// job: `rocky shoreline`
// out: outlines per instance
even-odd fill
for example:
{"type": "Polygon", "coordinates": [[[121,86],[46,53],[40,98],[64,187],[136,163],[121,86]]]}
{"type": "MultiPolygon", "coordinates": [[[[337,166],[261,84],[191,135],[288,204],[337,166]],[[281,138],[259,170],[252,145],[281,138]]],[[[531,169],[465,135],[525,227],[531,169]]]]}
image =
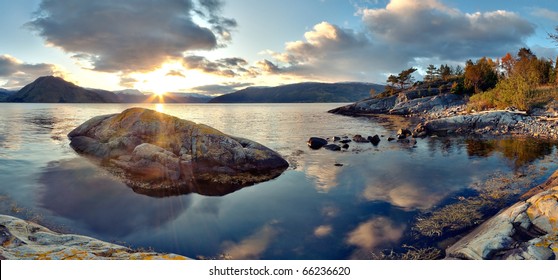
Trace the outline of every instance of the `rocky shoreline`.
{"type": "Polygon", "coordinates": [[[79,235],[58,233],[38,224],[7,215],[0,215],[0,260],[59,260],[187,260],[188,258],[180,255],[159,253],[142,250],[135,250],[119,245],[98,240],[90,237],[79,235]]]}
{"type": "MultiPolygon", "coordinates": [[[[465,104],[466,98],[446,92],[433,92],[420,86],[389,97],[367,99],[328,111],[332,113],[352,116],[399,115],[411,119],[417,124],[412,131],[412,137],[445,136],[457,135],[466,136],[500,136],[531,137],[558,140],[558,118],[556,102],[552,102],[545,106],[528,113],[511,108],[480,112],[467,112],[465,104]]],[[[558,170],[546,182],[524,194],[519,202],[501,211],[455,243],[446,250],[446,259],[558,259],[558,179],[558,170]]]]}

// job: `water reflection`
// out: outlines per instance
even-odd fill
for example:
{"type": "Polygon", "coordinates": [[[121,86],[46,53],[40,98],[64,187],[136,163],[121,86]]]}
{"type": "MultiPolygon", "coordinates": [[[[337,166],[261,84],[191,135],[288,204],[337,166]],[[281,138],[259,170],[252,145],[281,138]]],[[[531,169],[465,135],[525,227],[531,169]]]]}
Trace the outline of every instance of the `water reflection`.
{"type": "MultiPolygon", "coordinates": [[[[409,127],[404,123],[382,123],[366,118],[353,118],[323,113],[337,105],[324,104],[252,105],[198,105],[164,104],[165,113],[208,125],[230,134],[255,140],[285,155],[292,155],[299,167],[287,171],[277,178],[221,197],[213,197],[191,194],[161,198],[139,195],[109,173],[79,156],[69,146],[65,135],[75,127],[94,116],[121,112],[132,104],[0,104],[0,195],[5,195],[20,207],[27,207],[43,216],[46,224],[58,224],[70,231],[103,239],[123,241],[132,246],[151,247],[158,251],[173,252],[193,257],[200,255],[211,257],[224,253],[235,259],[329,259],[370,258],[370,252],[392,247],[397,251],[401,243],[428,242],[423,239],[416,240],[409,234],[417,214],[423,210],[428,211],[466,193],[475,191],[473,183],[483,182],[497,171],[514,181],[515,166],[543,166],[554,171],[557,163],[549,161],[557,154],[553,144],[530,140],[476,140],[446,137],[418,139],[416,147],[385,141],[386,137],[402,127],[409,127]],[[310,136],[357,135],[386,135],[378,146],[352,144],[348,152],[308,151],[305,143],[310,136]],[[53,142],[53,136],[60,136],[59,140],[53,142]]],[[[156,108],[154,103],[143,107],[156,108]]]]}
{"type": "Polygon", "coordinates": [[[384,217],[376,217],[358,225],[357,228],[349,233],[346,240],[347,244],[356,246],[362,249],[371,250],[380,245],[384,246],[387,244],[397,242],[403,235],[405,229],[405,225],[397,225],[388,218],[384,217]]]}
{"type": "Polygon", "coordinates": [[[314,236],[321,238],[330,235],[333,229],[331,225],[321,225],[317,227],[316,227],[314,231],[314,236]]]}
{"type": "Polygon", "coordinates": [[[85,160],[77,158],[75,159],[51,162],[43,170],[38,182],[44,186],[40,191],[40,201],[43,206],[57,215],[72,220],[78,221],[94,233],[102,233],[117,237],[126,236],[136,231],[147,230],[153,227],[163,226],[174,219],[189,207],[191,201],[188,197],[181,199],[176,198],[156,199],[136,195],[120,181],[98,168],[93,164],[85,160]]]}
{"type": "Polygon", "coordinates": [[[510,138],[506,139],[493,139],[489,140],[469,139],[466,140],[467,146],[467,152],[470,157],[487,157],[496,152],[499,153],[510,162],[515,169],[522,167],[546,156],[552,153],[556,144],[555,142],[538,139],[526,138],[510,138]]]}
{"type": "Polygon", "coordinates": [[[227,249],[224,250],[224,255],[233,259],[259,259],[261,255],[266,251],[271,242],[275,237],[278,233],[277,229],[274,226],[275,222],[271,222],[258,229],[255,233],[236,243],[229,241],[224,242],[223,246],[227,249]]]}

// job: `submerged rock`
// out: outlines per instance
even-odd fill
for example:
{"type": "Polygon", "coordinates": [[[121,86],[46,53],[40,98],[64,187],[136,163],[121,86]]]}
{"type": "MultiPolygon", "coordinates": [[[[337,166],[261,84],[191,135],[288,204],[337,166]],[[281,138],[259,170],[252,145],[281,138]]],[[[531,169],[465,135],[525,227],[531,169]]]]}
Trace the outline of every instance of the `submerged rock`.
{"type": "Polygon", "coordinates": [[[340,151],[341,149],[342,148],[338,145],[334,144],[330,144],[323,146],[323,148],[328,150],[335,151],[340,151]]]}
{"type": "Polygon", "coordinates": [[[25,221],[18,218],[4,215],[0,215],[0,259],[49,260],[66,260],[70,259],[79,260],[148,260],[152,259],[167,260],[186,260],[187,258],[179,255],[171,254],[165,254],[153,252],[139,251],[122,246],[102,241],[89,237],[79,235],[55,233],[47,228],[32,222],[25,221]]]}
{"type": "Polygon", "coordinates": [[[278,176],[288,167],[288,163],[277,153],[266,147],[253,141],[227,135],[213,128],[147,109],[139,108],[132,108],[117,114],[93,117],[69,133],[71,147],[78,152],[101,160],[102,165],[117,174],[121,174],[129,185],[137,192],[158,196],[194,192],[211,195],[223,195],[245,186],[271,179],[278,176]]]}
{"type": "Polygon", "coordinates": [[[519,202],[501,212],[484,223],[472,232],[447,249],[447,258],[471,259],[558,259],[558,186],[555,181],[557,174],[556,172],[549,180],[554,187],[548,187],[549,184],[543,184],[545,190],[524,201],[519,202]]]}

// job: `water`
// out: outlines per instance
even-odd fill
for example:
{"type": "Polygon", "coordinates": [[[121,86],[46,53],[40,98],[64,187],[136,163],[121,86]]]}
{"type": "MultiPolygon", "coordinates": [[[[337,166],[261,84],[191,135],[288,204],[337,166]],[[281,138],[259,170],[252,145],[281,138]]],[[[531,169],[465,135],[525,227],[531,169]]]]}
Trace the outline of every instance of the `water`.
{"type": "Polygon", "coordinates": [[[392,248],[399,248],[405,243],[421,243],[412,230],[416,217],[476,191],[471,186],[499,173],[509,177],[529,173],[539,182],[557,168],[555,144],[531,139],[478,140],[459,138],[435,138],[419,139],[416,146],[386,141],[387,137],[406,124],[401,119],[355,118],[329,114],[325,112],[342,104],[164,104],[146,104],[138,105],[214,127],[226,133],[254,140],[280,152],[292,166],[276,179],[241,189],[221,197],[208,197],[197,194],[158,198],[137,194],[110,174],[70,149],[66,133],[93,116],[120,112],[133,105],[126,104],[0,104],[0,213],[33,219],[61,231],[89,235],[103,240],[190,256],[217,257],[221,255],[237,259],[335,259],[368,258],[370,252],[392,248]],[[307,149],[306,140],[312,136],[355,135],[386,135],[377,147],[367,144],[353,144],[346,152],[307,149]]]}

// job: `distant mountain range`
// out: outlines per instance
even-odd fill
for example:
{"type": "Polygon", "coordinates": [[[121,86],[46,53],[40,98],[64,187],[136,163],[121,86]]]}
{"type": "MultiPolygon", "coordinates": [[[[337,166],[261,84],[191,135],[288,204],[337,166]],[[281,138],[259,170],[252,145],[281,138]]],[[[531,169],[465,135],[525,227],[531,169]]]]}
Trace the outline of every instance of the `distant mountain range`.
{"type": "Polygon", "coordinates": [[[384,86],[376,84],[368,83],[349,82],[341,83],[326,83],[308,82],[271,87],[249,87],[245,89],[213,98],[208,102],[213,103],[300,103],[323,102],[354,102],[365,98],[370,97],[370,90],[373,89],[378,93],[384,91],[384,86]]]}
{"type": "Polygon", "coordinates": [[[151,94],[145,94],[138,90],[132,89],[128,89],[114,92],[98,89],[83,88],[66,81],[61,78],[52,76],[44,76],[27,85],[17,92],[0,89],[0,101],[9,102],[38,103],[159,103],[164,101],[166,103],[206,103],[213,97],[198,94],[182,93],[166,93],[161,100],[158,96],[151,94]]]}
{"type": "Polygon", "coordinates": [[[160,97],[151,93],[147,94],[135,89],[128,89],[113,92],[99,89],[83,88],[57,77],[45,76],[37,79],[16,92],[0,88],[0,102],[50,103],[158,103],[162,102],[170,103],[290,103],[333,102],[354,102],[370,96],[370,90],[374,89],[377,93],[383,91],[384,86],[376,84],[351,82],[352,83],[302,83],[270,87],[251,87],[213,98],[203,94],[175,92],[167,93],[160,97]]]}

